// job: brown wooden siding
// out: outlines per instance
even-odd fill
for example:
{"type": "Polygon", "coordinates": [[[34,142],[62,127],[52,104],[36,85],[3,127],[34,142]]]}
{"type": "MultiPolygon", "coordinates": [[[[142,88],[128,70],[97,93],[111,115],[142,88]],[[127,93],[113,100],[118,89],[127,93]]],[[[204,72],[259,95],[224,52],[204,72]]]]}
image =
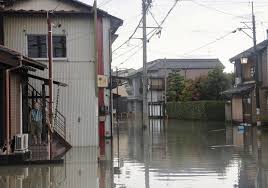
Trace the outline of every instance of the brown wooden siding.
{"type": "Polygon", "coordinates": [[[240,96],[234,96],[232,99],[232,114],[233,120],[239,122],[243,122],[243,112],[242,97],[240,96]]]}
{"type": "Polygon", "coordinates": [[[261,72],[262,78],[262,86],[267,87],[268,87],[268,67],[267,62],[268,64],[267,59],[267,48],[262,54],[262,58],[261,56],[262,62],[262,68],[261,72]]]}
{"type": "Polygon", "coordinates": [[[21,103],[20,84],[20,76],[15,73],[11,73],[10,78],[10,113],[11,111],[10,118],[11,122],[10,126],[11,128],[10,130],[11,138],[17,134],[21,133],[20,132],[21,114],[21,103]]]}

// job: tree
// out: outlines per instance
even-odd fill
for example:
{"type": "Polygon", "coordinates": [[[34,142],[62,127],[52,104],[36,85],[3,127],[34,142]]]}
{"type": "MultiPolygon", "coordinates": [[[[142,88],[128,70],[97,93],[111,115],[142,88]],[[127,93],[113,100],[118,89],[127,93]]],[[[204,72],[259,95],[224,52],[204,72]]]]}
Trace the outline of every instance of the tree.
{"type": "Polygon", "coordinates": [[[167,79],[167,100],[170,101],[175,102],[180,101],[180,97],[182,93],[184,86],[184,79],[180,74],[179,72],[172,72],[174,73],[170,73],[167,79]]]}
{"type": "Polygon", "coordinates": [[[231,82],[227,75],[227,74],[224,73],[222,69],[218,68],[216,68],[208,73],[208,75],[207,79],[200,82],[200,86],[199,86],[201,94],[201,100],[220,100],[221,98],[221,92],[231,87],[231,82]]]}
{"type": "Polygon", "coordinates": [[[201,76],[194,80],[184,80],[183,76],[180,75],[180,72],[176,72],[170,73],[168,78],[167,93],[167,100],[172,102],[183,101],[187,101],[210,100],[222,100],[221,92],[231,87],[234,81],[234,74],[232,73],[227,74],[223,72],[222,68],[216,68],[208,73],[208,76],[201,76]]]}

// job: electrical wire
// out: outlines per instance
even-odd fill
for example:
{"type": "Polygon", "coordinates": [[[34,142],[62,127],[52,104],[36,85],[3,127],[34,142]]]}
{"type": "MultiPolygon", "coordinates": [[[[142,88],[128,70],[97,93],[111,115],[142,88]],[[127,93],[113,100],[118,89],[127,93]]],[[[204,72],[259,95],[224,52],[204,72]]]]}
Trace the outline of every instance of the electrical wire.
{"type": "Polygon", "coordinates": [[[118,55],[119,56],[114,57],[113,60],[115,60],[131,52],[135,49],[141,46],[143,44],[141,43],[137,45],[135,45],[130,49],[128,51],[118,55]]]}
{"type": "Polygon", "coordinates": [[[246,17],[240,16],[235,15],[221,10],[214,8],[210,6],[208,6],[204,4],[202,4],[196,1],[192,0],[187,0],[190,1],[195,4],[202,7],[212,10],[213,10],[219,13],[234,17],[242,19],[247,19],[248,20],[246,17]]]}
{"type": "Polygon", "coordinates": [[[230,32],[229,32],[226,34],[208,43],[206,43],[206,44],[192,50],[187,52],[180,56],[184,56],[192,54],[194,52],[206,47],[211,45],[225,38],[231,34],[235,33],[237,31],[235,30],[230,32]]]}
{"type": "Polygon", "coordinates": [[[125,41],[114,50],[111,52],[113,53],[129,42],[131,39],[133,37],[140,26],[141,23],[143,19],[141,18],[137,26],[134,30],[134,31],[126,41],[125,41]]]}
{"type": "MultiPolygon", "coordinates": [[[[148,37],[147,41],[150,41],[158,32],[159,34],[159,29],[161,29],[162,26],[165,22],[175,7],[176,7],[177,3],[181,0],[175,0],[175,2],[172,7],[171,7],[162,21],[161,22],[160,21],[159,28],[156,28],[152,30],[148,35],[147,33],[147,36],[151,34],[152,34],[152,35],[148,37]]],[[[142,49],[142,45],[138,50],[133,53],[126,59],[117,65],[117,66],[121,65],[125,63],[135,55],[142,49]]],[[[123,43],[122,46],[120,48],[124,45],[123,43]]],[[[129,40],[126,42],[127,43],[129,40]]]]}
{"type": "Polygon", "coordinates": [[[98,6],[98,7],[102,7],[106,5],[112,1],[113,0],[109,0],[105,1],[98,6]]]}

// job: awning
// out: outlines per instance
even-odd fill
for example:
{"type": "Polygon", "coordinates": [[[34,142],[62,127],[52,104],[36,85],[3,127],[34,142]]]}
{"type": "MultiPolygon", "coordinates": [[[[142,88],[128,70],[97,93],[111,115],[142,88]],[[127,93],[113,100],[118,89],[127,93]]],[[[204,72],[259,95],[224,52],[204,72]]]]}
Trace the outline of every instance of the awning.
{"type": "Polygon", "coordinates": [[[13,67],[18,66],[20,61],[22,61],[23,66],[27,67],[31,67],[36,68],[41,70],[45,70],[47,67],[46,65],[28,57],[22,55],[21,53],[14,50],[6,47],[2,45],[0,45],[0,64],[4,64],[13,67]]]}
{"type": "Polygon", "coordinates": [[[241,95],[246,94],[253,90],[255,86],[254,84],[248,84],[246,85],[240,85],[234,88],[232,88],[221,93],[223,95],[241,95]]]}
{"type": "Polygon", "coordinates": [[[122,97],[127,97],[128,95],[127,91],[126,90],[125,86],[118,86],[118,94],[117,92],[117,88],[114,88],[112,91],[113,94],[118,95],[122,97]]]}
{"type": "MultiPolygon", "coordinates": [[[[34,75],[30,74],[27,74],[28,77],[39,80],[44,81],[44,82],[47,86],[49,83],[49,79],[34,75]]],[[[69,86],[65,83],[64,83],[57,81],[53,80],[53,84],[64,87],[65,87],[69,86]]]]}

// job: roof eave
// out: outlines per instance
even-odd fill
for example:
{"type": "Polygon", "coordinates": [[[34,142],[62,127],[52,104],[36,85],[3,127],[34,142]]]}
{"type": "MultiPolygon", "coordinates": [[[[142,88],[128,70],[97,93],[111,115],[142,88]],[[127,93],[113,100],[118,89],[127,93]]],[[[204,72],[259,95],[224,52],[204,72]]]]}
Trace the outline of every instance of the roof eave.
{"type": "MultiPolygon", "coordinates": [[[[252,47],[248,49],[229,59],[230,62],[233,62],[244,57],[249,57],[253,55],[254,53],[254,48],[252,47]]],[[[261,51],[268,46],[268,40],[265,40],[263,41],[256,46],[257,52],[261,51]]]]}

